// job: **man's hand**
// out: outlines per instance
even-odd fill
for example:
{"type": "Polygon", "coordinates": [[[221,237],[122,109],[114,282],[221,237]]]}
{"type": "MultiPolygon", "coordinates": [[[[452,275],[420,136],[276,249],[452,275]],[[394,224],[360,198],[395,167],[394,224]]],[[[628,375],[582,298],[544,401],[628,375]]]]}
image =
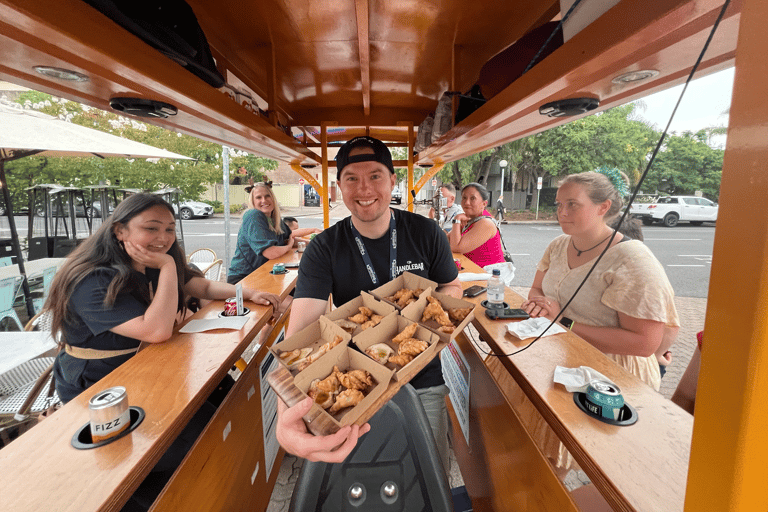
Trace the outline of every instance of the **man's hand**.
{"type": "Polygon", "coordinates": [[[321,461],[333,463],[339,463],[344,461],[355,446],[359,437],[366,433],[370,430],[370,425],[366,423],[362,428],[357,425],[345,426],[334,434],[327,436],[315,436],[308,432],[302,417],[309,412],[313,404],[312,398],[308,398],[289,409],[282,400],[278,398],[278,419],[276,428],[277,438],[280,445],[288,452],[311,461],[321,461]]]}
{"type": "Polygon", "coordinates": [[[276,295],[272,293],[263,292],[253,289],[244,289],[243,292],[245,299],[260,305],[273,305],[273,317],[277,319],[280,303],[280,298],[276,295]]]}

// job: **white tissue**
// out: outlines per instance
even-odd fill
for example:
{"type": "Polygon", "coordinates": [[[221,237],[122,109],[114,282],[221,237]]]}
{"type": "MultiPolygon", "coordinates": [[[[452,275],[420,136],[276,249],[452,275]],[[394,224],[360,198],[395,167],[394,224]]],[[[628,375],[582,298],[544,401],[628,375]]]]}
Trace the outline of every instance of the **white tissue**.
{"type": "Polygon", "coordinates": [[[493,264],[483,267],[484,273],[477,273],[459,272],[459,279],[461,282],[474,281],[486,281],[490,279],[494,268],[498,268],[500,271],[500,276],[506,286],[510,286],[514,278],[515,268],[513,264],[509,262],[505,262],[501,263],[493,264]]]}
{"type": "Polygon", "coordinates": [[[554,373],[554,382],[564,385],[569,392],[585,392],[590,381],[596,379],[608,382],[617,387],[612,381],[602,374],[592,368],[586,366],[582,366],[578,368],[569,368],[557,366],[554,373]]]}
{"type": "MultiPolygon", "coordinates": [[[[550,320],[543,318],[530,318],[523,321],[510,323],[507,327],[508,331],[515,336],[521,339],[524,339],[539,336],[551,322],[550,320]]],[[[544,335],[545,336],[566,332],[566,330],[556,323],[548,329],[544,335]]]]}

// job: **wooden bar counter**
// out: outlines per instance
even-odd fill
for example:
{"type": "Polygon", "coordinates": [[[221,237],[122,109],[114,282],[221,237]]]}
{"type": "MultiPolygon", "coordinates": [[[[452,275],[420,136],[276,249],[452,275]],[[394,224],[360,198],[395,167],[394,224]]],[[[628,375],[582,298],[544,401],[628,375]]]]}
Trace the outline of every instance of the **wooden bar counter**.
{"type": "MultiPolygon", "coordinates": [[[[77,512],[119,510],[250,343],[272,316],[272,307],[246,303],[251,309],[248,323],[240,330],[218,330],[192,334],[175,333],[169,341],[149,345],[117,369],[51,416],[0,451],[0,478],[3,490],[0,494],[0,510],[49,510],[77,512]],[[79,450],[70,445],[72,437],[78,429],[89,421],[88,400],[101,390],[117,385],[126,387],[130,405],[142,407],[147,417],[130,435],[95,449],[79,450]]],[[[268,273],[276,261],[295,261],[299,255],[291,252],[277,260],[272,260],[243,280],[245,285],[286,297],[295,285],[297,274],[295,269],[277,277],[268,273]]],[[[193,315],[193,319],[215,318],[223,309],[223,301],[214,301],[193,315]]]]}
{"type": "MultiPolygon", "coordinates": [[[[489,417],[480,410],[481,404],[488,403],[488,398],[480,394],[487,384],[480,384],[483,379],[493,381],[506,404],[496,404],[499,413],[506,413],[505,407],[511,408],[522,425],[529,424],[533,407],[541,414],[614,510],[659,511],[683,511],[693,421],[690,415],[609,359],[602,352],[569,331],[542,338],[525,351],[512,356],[487,356],[478,345],[464,338],[459,340],[459,345],[473,370],[471,386],[470,447],[454,423],[454,445],[467,487],[476,509],[500,509],[493,494],[510,492],[504,488],[489,488],[497,478],[476,483],[473,478],[490,478],[482,472],[465,472],[465,467],[486,467],[485,472],[505,474],[517,471],[522,480],[529,471],[540,471],[544,480],[549,478],[549,472],[531,466],[531,462],[520,464],[524,459],[498,461],[505,456],[495,448],[508,440],[488,439],[487,427],[478,420],[489,417]],[[588,416],[575,405],[572,394],[562,386],[553,382],[555,366],[570,367],[589,366],[604,374],[619,386],[626,401],[638,411],[639,420],[632,426],[613,426],[588,416]],[[476,375],[483,367],[488,374],[476,375]]],[[[506,332],[507,321],[488,319],[479,305],[473,323],[494,354],[509,354],[526,346],[532,339],[520,340],[506,332]]],[[[513,308],[519,307],[525,299],[508,289],[504,300],[513,308]]],[[[483,272],[480,268],[461,255],[453,255],[461,260],[464,272],[483,272]]],[[[532,483],[540,489],[528,490],[532,494],[540,494],[545,483],[532,483]]],[[[479,304],[487,295],[482,294],[471,300],[479,304]]],[[[515,503],[519,506],[527,501],[520,497],[515,503]]]]}

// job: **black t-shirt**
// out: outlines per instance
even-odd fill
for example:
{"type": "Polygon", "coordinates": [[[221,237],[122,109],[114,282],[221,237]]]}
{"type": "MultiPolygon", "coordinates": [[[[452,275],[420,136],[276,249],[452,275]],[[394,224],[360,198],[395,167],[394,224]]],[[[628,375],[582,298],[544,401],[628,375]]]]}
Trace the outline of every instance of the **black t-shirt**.
{"type": "MultiPolygon", "coordinates": [[[[335,307],[357,298],[361,291],[369,291],[380,286],[372,282],[352,233],[351,216],[317,235],[307,247],[302,257],[294,298],[312,298],[324,300],[332,293],[335,307]]],[[[407,271],[442,284],[452,282],[458,275],[447,238],[434,221],[413,213],[393,209],[395,217],[397,236],[397,275],[407,271]]],[[[378,278],[382,284],[391,280],[389,265],[390,238],[389,231],[379,239],[362,238],[378,278]]],[[[439,358],[435,359],[410,382],[417,389],[443,384],[439,358]]]]}
{"type": "MultiPolygon", "coordinates": [[[[110,329],[144,314],[149,305],[139,292],[141,288],[146,289],[151,283],[153,290],[158,286],[159,270],[148,268],[145,274],[133,271],[130,286],[117,296],[112,306],[105,306],[104,301],[109,285],[117,273],[116,269],[103,267],[96,269],[81,280],[75,287],[70,297],[70,309],[74,317],[73,322],[63,324],[64,341],[74,347],[88,348],[102,350],[119,350],[137,348],[141,341],[114,333],[110,329]]],[[[66,403],[129,359],[134,354],[129,354],[105,359],[89,360],[74,358],[63,351],[57,356],[54,367],[57,394],[66,403]]]]}

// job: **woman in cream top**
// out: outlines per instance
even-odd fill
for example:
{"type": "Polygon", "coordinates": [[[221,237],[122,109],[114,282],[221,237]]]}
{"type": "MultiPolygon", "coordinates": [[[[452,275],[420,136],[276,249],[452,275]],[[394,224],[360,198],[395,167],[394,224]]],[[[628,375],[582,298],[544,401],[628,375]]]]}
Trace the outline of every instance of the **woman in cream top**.
{"type": "MultiPolygon", "coordinates": [[[[613,230],[605,223],[619,213],[622,206],[621,194],[608,176],[597,172],[587,172],[568,176],[560,185],[556,198],[559,222],[564,233],[550,243],[537,267],[537,271],[527,300],[522,306],[531,316],[553,319],[579,286],[602,251],[610,244],[609,248],[562,316],[572,321],[571,330],[604,353],[618,364],[658,391],[661,379],[658,362],[654,355],[664,339],[680,327],[674,301],[674,292],[660,263],[642,242],[630,239],[617,232],[611,241],[613,230]]],[[[545,453],[561,467],[570,467],[572,460],[541,419],[532,428],[545,453]]]]}

